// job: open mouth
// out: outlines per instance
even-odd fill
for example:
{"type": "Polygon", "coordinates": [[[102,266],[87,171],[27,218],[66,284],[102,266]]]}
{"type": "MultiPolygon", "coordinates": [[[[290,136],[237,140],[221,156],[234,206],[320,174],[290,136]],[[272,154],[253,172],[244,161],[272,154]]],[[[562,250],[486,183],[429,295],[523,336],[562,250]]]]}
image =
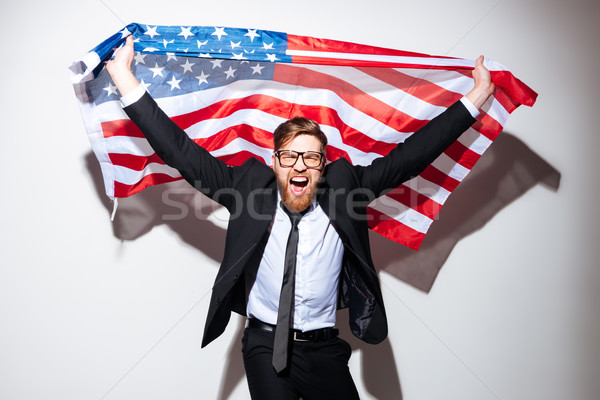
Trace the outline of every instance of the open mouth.
{"type": "Polygon", "coordinates": [[[309,183],[308,177],[304,176],[295,176],[290,179],[289,184],[290,190],[294,196],[301,196],[305,194],[308,188],[308,181],[309,183]]]}

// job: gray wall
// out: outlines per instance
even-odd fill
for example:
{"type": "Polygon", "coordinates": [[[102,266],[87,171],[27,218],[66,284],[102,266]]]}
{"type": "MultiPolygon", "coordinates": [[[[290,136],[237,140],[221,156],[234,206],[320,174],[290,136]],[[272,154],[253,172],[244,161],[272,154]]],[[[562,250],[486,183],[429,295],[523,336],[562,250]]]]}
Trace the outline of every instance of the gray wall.
{"type": "Polygon", "coordinates": [[[114,223],[109,221],[110,204],[101,192],[97,162],[93,159],[66,68],[75,59],[129,22],[168,25],[208,25],[253,27],[472,59],[482,53],[504,64],[540,94],[535,107],[518,109],[509,120],[501,137],[446,206],[421,252],[413,253],[373,234],[373,245],[390,320],[390,338],[378,346],[355,345],[351,368],[363,399],[546,399],[596,399],[599,394],[600,347],[598,214],[595,197],[598,193],[597,128],[599,9],[597,1],[492,1],[304,1],[300,2],[227,0],[213,3],[195,1],[21,1],[1,6],[2,70],[0,156],[2,191],[0,198],[0,399],[248,399],[239,352],[240,319],[234,317],[225,334],[205,349],[199,347],[211,287],[223,247],[223,223],[206,202],[180,186],[158,189],[122,203],[114,223]],[[181,199],[198,205],[204,214],[184,221],[165,221],[161,200],[164,190],[179,191],[181,199]]]}

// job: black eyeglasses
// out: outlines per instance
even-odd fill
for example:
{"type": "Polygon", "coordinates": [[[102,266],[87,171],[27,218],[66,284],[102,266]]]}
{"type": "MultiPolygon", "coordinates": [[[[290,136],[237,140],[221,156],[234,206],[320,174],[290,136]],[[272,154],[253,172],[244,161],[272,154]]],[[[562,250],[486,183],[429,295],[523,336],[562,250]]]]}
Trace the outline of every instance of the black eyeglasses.
{"type": "Polygon", "coordinates": [[[324,159],[324,154],[320,152],[313,151],[299,152],[291,150],[279,150],[274,152],[278,159],[281,166],[284,167],[290,167],[294,166],[300,156],[302,156],[302,160],[306,167],[315,169],[320,167],[323,163],[324,159]]]}

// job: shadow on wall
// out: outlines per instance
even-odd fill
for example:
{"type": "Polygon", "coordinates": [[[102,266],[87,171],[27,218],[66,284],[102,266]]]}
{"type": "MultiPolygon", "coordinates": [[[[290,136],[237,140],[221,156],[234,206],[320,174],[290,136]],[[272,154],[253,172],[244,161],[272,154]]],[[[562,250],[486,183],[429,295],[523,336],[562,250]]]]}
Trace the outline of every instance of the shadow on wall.
{"type": "MultiPolygon", "coordinates": [[[[458,241],[481,228],[503,208],[518,198],[535,185],[542,184],[555,192],[559,189],[561,174],[514,136],[504,132],[490,147],[461,185],[455,190],[440,212],[438,219],[431,227],[419,251],[415,251],[371,232],[371,248],[376,267],[421,290],[429,292],[441,268],[458,241]]],[[[217,262],[221,261],[224,248],[225,235],[224,224],[214,223],[207,219],[216,208],[213,202],[197,192],[183,181],[149,188],[129,198],[119,200],[119,206],[113,224],[114,235],[121,240],[134,240],[150,231],[156,225],[167,225],[186,243],[196,248],[217,262]]],[[[341,336],[350,342],[353,348],[362,350],[361,380],[368,393],[378,400],[401,399],[402,393],[391,344],[388,339],[376,346],[368,345],[353,337],[349,329],[346,312],[339,312],[338,317],[341,336]]],[[[241,339],[244,324],[239,324],[235,340],[230,347],[228,361],[220,390],[219,400],[227,399],[233,390],[245,376],[241,355],[241,339]]],[[[87,167],[92,177],[99,197],[109,213],[112,209],[112,202],[105,196],[100,168],[93,154],[89,153],[86,158],[87,167]]]]}

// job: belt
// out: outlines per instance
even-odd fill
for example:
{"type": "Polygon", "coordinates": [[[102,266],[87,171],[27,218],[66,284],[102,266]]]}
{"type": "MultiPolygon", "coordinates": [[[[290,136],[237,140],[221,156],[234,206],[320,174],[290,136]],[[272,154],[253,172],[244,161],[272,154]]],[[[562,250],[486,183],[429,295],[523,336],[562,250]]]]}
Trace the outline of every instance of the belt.
{"type": "MultiPolygon", "coordinates": [[[[299,330],[293,330],[289,332],[293,340],[303,342],[316,342],[328,340],[337,337],[339,333],[339,330],[334,328],[328,327],[330,328],[322,328],[304,332],[299,330]]],[[[268,332],[274,332],[277,326],[265,323],[255,318],[248,318],[248,327],[262,330],[268,332]]]]}

